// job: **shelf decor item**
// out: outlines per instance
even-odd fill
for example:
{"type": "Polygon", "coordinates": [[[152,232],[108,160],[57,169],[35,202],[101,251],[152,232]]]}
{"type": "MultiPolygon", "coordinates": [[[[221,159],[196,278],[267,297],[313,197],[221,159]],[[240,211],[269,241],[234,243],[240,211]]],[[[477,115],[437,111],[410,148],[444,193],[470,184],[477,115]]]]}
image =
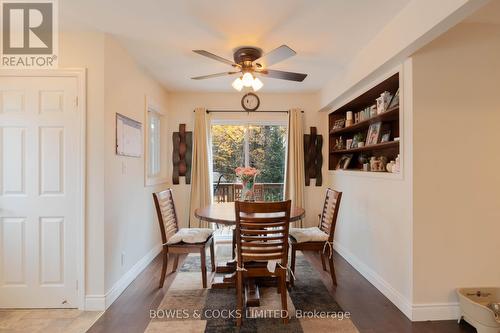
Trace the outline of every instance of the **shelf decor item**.
{"type": "Polygon", "coordinates": [[[380,156],[382,157],[371,157],[370,162],[370,170],[374,172],[386,172],[387,158],[384,156],[380,156]]]}
{"type": "Polygon", "coordinates": [[[336,170],[343,170],[347,169],[352,159],[353,155],[354,154],[344,154],[346,155],[342,155],[336,167],[336,170]]]}
{"type": "Polygon", "coordinates": [[[400,102],[399,99],[400,92],[399,87],[396,93],[395,93],[390,102],[388,106],[388,109],[393,109],[391,108],[399,107],[400,102]]]}
{"type": "Polygon", "coordinates": [[[236,175],[240,180],[242,184],[241,201],[255,201],[255,195],[254,191],[255,179],[260,172],[258,169],[251,167],[239,167],[234,170],[236,175]]]}
{"type": "Polygon", "coordinates": [[[350,149],[354,147],[352,147],[353,139],[347,139],[346,142],[346,149],[350,149]]]}
{"type": "Polygon", "coordinates": [[[345,127],[345,119],[338,119],[340,120],[335,121],[333,128],[334,129],[340,129],[345,127]]]}
{"type": "Polygon", "coordinates": [[[353,117],[353,112],[351,111],[347,111],[346,114],[346,125],[344,126],[348,127],[353,125],[354,124],[353,117]]]}
{"type": "Polygon", "coordinates": [[[377,113],[380,114],[386,111],[387,110],[392,97],[392,95],[390,92],[386,91],[384,91],[380,96],[380,97],[376,99],[377,105],[377,113]]]}
{"type": "Polygon", "coordinates": [[[382,122],[378,122],[370,125],[368,132],[368,134],[366,140],[366,145],[373,145],[379,143],[380,134],[381,130],[382,122]]]}
{"type": "Polygon", "coordinates": [[[361,146],[358,144],[363,142],[364,144],[365,137],[363,133],[359,132],[360,133],[355,134],[353,138],[352,144],[351,145],[351,149],[357,148],[361,146]]]}
{"type": "Polygon", "coordinates": [[[344,141],[341,135],[336,141],[335,148],[337,150],[341,150],[345,149],[344,141]]]}

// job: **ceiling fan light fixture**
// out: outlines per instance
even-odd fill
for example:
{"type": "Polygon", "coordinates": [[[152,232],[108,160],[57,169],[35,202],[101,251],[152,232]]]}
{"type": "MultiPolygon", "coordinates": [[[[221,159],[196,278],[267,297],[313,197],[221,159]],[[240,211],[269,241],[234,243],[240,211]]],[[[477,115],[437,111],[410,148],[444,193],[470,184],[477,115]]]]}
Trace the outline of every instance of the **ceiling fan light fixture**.
{"type": "Polygon", "coordinates": [[[245,72],[242,78],[242,80],[243,86],[247,87],[251,87],[254,81],[254,79],[251,73],[249,72],[245,72]]]}
{"type": "Polygon", "coordinates": [[[235,90],[240,91],[242,90],[244,85],[242,80],[241,78],[237,78],[233,81],[232,86],[235,90]]]}
{"type": "Polygon", "coordinates": [[[263,87],[263,82],[258,78],[254,78],[252,85],[252,87],[255,92],[259,90],[263,87]]]}

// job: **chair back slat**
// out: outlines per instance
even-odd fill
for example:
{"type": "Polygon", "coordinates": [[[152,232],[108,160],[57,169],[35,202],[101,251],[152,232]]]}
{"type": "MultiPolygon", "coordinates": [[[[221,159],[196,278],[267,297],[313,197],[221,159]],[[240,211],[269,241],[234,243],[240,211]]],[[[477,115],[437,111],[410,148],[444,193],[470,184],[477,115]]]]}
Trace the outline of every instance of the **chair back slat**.
{"type": "Polygon", "coordinates": [[[178,231],[178,224],[174,201],[171,188],[166,190],[155,193],[153,193],[153,196],[159,223],[162,239],[163,244],[166,244],[171,237],[178,231]]]}
{"type": "Polygon", "coordinates": [[[235,201],[236,221],[236,234],[237,256],[238,264],[244,267],[244,263],[249,261],[274,260],[280,260],[282,265],[286,268],[288,255],[288,241],[291,201],[290,200],[283,202],[245,202],[235,201]]]}
{"type": "Polygon", "coordinates": [[[320,221],[319,228],[323,231],[329,235],[329,242],[333,241],[334,233],[341,199],[342,193],[329,188],[326,190],[326,195],[323,208],[322,213],[320,217],[320,221]]]}

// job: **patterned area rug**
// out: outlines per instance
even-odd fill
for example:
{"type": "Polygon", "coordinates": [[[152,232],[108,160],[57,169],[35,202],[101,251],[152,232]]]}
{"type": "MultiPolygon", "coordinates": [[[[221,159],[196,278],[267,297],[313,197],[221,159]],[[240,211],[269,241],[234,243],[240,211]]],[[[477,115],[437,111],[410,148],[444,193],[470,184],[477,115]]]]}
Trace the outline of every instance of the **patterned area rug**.
{"type": "MultiPolygon", "coordinates": [[[[275,287],[260,288],[260,307],[246,309],[243,318],[243,325],[239,330],[236,326],[235,312],[236,306],[236,297],[234,289],[203,289],[201,285],[200,260],[199,255],[192,254],[187,257],[159,307],[156,311],[151,311],[152,320],[145,331],[149,333],[158,332],[208,332],[312,332],[358,332],[349,317],[334,300],[323,283],[318,273],[304,257],[299,252],[297,256],[295,285],[288,293],[288,308],[290,317],[289,324],[283,324],[281,318],[282,314],[280,297],[275,287]]],[[[217,246],[217,261],[223,261],[230,257],[229,246],[217,246]]],[[[210,261],[207,257],[207,268],[210,261]]]]}

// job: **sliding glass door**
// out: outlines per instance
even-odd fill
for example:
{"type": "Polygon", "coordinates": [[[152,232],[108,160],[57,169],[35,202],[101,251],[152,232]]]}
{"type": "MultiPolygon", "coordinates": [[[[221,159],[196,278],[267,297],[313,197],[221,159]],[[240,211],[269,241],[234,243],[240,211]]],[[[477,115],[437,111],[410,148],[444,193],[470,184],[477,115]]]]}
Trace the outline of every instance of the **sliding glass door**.
{"type": "Polygon", "coordinates": [[[211,128],[213,181],[214,202],[223,202],[234,201],[239,184],[234,171],[235,167],[244,166],[258,168],[260,172],[256,179],[256,188],[259,188],[259,200],[270,201],[276,201],[283,200],[286,157],[287,126],[283,121],[277,122],[254,122],[250,121],[239,123],[233,121],[229,122],[220,121],[212,123],[211,128]]]}

